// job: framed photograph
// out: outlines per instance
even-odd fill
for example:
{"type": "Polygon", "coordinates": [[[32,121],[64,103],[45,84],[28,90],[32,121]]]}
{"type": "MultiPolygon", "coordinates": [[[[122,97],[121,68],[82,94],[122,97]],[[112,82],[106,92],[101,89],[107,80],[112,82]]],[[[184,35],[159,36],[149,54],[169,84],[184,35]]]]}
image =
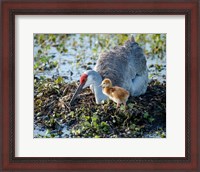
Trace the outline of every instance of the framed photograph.
{"type": "Polygon", "coordinates": [[[0,124],[1,138],[1,170],[5,171],[26,170],[40,171],[45,170],[85,171],[92,170],[110,171],[114,170],[167,171],[200,171],[199,161],[198,102],[199,71],[198,67],[199,23],[199,1],[193,1],[150,1],[146,2],[132,1],[71,1],[1,1],[2,18],[1,43],[1,92],[2,98],[0,103],[1,109],[0,124]]]}

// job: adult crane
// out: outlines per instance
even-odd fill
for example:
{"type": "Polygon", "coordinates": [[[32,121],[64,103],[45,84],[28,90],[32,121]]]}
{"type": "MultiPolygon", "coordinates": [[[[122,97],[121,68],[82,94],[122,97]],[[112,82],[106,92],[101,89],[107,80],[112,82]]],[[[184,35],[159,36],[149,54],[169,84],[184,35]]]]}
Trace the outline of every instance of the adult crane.
{"type": "Polygon", "coordinates": [[[89,86],[92,90],[95,95],[95,100],[97,104],[101,103],[104,99],[105,100],[109,98],[102,92],[102,88],[100,87],[101,83],[104,78],[109,78],[112,82],[113,85],[121,87],[125,89],[129,92],[131,96],[137,96],[141,95],[145,93],[148,85],[148,74],[145,55],[141,47],[135,41],[134,37],[133,37],[125,43],[124,46],[117,46],[113,49],[108,52],[102,53],[99,58],[93,70],[88,70],[83,73],[80,78],[80,83],[75,93],[70,102],[71,106],[73,104],[75,99],[81,90],[89,86]]]}

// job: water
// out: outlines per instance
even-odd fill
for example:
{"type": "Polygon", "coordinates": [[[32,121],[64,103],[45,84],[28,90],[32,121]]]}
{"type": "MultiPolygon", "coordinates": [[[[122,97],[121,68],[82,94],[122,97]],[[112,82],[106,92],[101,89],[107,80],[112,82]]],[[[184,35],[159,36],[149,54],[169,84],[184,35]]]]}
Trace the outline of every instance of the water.
{"type": "MultiPolygon", "coordinates": [[[[77,34],[69,37],[66,42],[66,47],[68,51],[69,52],[60,54],[56,49],[55,47],[51,47],[51,48],[48,52],[48,56],[52,56],[53,58],[49,61],[54,62],[58,62],[58,66],[55,68],[50,69],[35,73],[35,76],[44,76],[48,78],[55,78],[59,76],[63,77],[65,81],[69,83],[73,81],[78,81],[82,73],[86,70],[93,69],[95,65],[99,55],[102,52],[106,50],[97,44],[99,44],[98,37],[94,37],[84,36],[81,40],[80,35],[81,34],[77,34]],[[74,42],[76,42],[76,46],[72,46],[74,42]]],[[[166,58],[161,59],[154,56],[149,57],[149,55],[147,58],[147,65],[149,73],[149,79],[156,79],[162,82],[166,80],[166,58]],[[157,70],[155,65],[159,65],[161,69],[157,70]]],[[[150,46],[148,42],[145,46],[146,51],[150,51],[150,46]]],[[[34,47],[34,54],[37,54],[38,48],[39,47],[34,47]]],[[[113,48],[116,44],[113,43],[113,48]]]]}
{"type": "Polygon", "coordinates": [[[34,128],[34,132],[33,134],[34,138],[42,137],[51,138],[54,133],[55,135],[54,139],[55,138],[66,138],[70,137],[70,131],[69,131],[67,126],[63,126],[59,131],[62,134],[58,134],[58,132],[57,130],[53,130],[45,129],[44,127],[36,126],[35,124],[34,128]]]}

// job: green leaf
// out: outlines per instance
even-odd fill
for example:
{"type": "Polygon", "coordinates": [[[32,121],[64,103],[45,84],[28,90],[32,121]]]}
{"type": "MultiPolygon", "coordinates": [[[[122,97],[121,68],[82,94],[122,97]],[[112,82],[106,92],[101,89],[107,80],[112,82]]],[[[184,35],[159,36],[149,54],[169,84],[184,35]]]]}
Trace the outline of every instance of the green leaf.
{"type": "Polygon", "coordinates": [[[89,127],[91,127],[91,124],[87,121],[86,120],[83,124],[84,126],[88,128],[89,127]]]}
{"type": "Polygon", "coordinates": [[[149,115],[148,112],[145,112],[144,115],[143,115],[145,119],[147,119],[149,115]]]}
{"type": "Polygon", "coordinates": [[[50,120],[50,124],[53,124],[54,122],[54,118],[51,118],[50,120]]]}
{"type": "Polygon", "coordinates": [[[42,104],[42,100],[38,99],[38,101],[37,99],[35,103],[39,106],[43,105],[42,104]]]}
{"type": "Polygon", "coordinates": [[[90,119],[90,116],[85,116],[85,119],[88,120],[90,119]]]}
{"type": "Polygon", "coordinates": [[[42,54],[42,50],[40,48],[38,51],[38,54],[42,54]]]}
{"type": "Polygon", "coordinates": [[[46,136],[51,132],[49,131],[51,130],[47,129],[45,135],[46,136]]]}
{"type": "Polygon", "coordinates": [[[129,108],[133,108],[134,106],[134,104],[133,103],[129,103],[128,106],[129,108]]]}
{"type": "Polygon", "coordinates": [[[68,49],[64,48],[63,47],[63,52],[66,53],[68,52],[68,49]]]}
{"type": "Polygon", "coordinates": [[[140,129],[141,128],[137,127],[136,126],[135,131],[140,131],[140,129]]]}
{"type": "Polygon", "coordinates": [[[103,126],[108,126],[108,124],[107,123],[103,121],[103,123],[102,121],[100,125],[103,126]]]}
{"type": "Polygon", "coordinates": [[[75,112],[73,111],[71,111],[70,114],[70,115],[73,119],[75,112]]]}
{"type": "Polygon", "coordinates": [[[136,126],[135,124],[131,124],[130,127],[130,129],[134,130],[136,126]]]}
{"type": "Polygon", "coordinates": [[[166,138],[166,134],[163,132],[162,131],[161,138],[166,138]]]}
{"type": "Polygon", "coordinates": [[[126,110],[126,106],[122,105],[120,106],[120,110],[125,111],[126,110]]]}
{"type": "Polygon", "coordinates": [[[60,75],[55,81],[56,84],[60,84],[64,82],[64,80],[60,75]]]}
{"type": "Polygon", "coordinates": [[[151,123],[155,120],[155,119],[151,117],[149,119],[150,124],[151,123]]]}

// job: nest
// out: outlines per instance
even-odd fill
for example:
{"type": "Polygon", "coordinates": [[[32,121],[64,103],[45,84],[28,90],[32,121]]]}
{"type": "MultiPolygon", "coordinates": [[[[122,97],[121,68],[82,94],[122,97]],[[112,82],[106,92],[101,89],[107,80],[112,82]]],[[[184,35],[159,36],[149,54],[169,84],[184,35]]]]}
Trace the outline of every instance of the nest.
{"type": "Polygon", "coordinates": [[[153,137],[166,138],[166,84],[153,79],[149,84],[147,91],[144,95],[137,97],[130,97],[125,108],[122,104],[118,109],[115,102],[110,101],[106,101],[102,104],[98,105],[95,102],[94,94],[89,89],[85,89],[77,98],[74,106],[70,106],[69,103],[77,87],[77,83],[65,83],[61,80],[55,79],[37,79],[34,83],[34,129],[37,131],[34,137],[60,137],[64,138],[68,137],[73,138],[134,138],[153,137]]]}

